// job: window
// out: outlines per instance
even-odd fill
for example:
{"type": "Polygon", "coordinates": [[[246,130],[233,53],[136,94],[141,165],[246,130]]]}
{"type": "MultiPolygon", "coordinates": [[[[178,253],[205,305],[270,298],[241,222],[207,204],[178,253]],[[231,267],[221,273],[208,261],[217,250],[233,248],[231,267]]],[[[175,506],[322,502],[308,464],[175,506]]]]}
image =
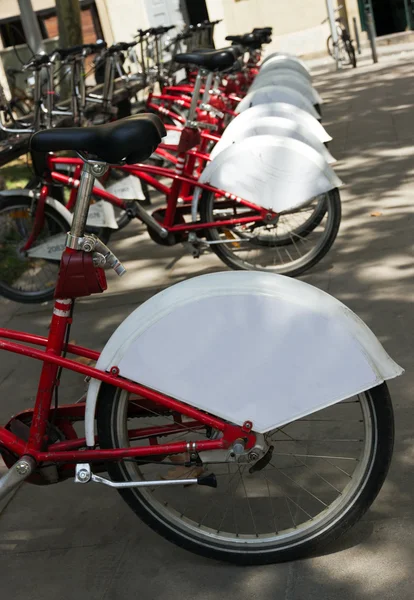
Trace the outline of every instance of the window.
{"type": "Polygon", "coordinates": [[[0,34],[4,48],[20,44],[24,44],[26,42],[21,21],[19,17],[14,19],[9,19],[4,22],[0,24],[0,34]]]}
{"type": "MultiPolygon", "coordinates": [[[[103,36],[98,14],[94,0],[81,0],[81,18],[83,38],[84,43],[93,43],[98,39],[102,39],[103,36]]],[[[4,48],[12,46],[26,43],[24,32],[20,18],[17,17],[0,22],[0,34],[4,48]]],[[[43,39],[48,39],[58,37],[58,23],[55,9],[47,9],[37,13],[41,34],[43,39]]]]}

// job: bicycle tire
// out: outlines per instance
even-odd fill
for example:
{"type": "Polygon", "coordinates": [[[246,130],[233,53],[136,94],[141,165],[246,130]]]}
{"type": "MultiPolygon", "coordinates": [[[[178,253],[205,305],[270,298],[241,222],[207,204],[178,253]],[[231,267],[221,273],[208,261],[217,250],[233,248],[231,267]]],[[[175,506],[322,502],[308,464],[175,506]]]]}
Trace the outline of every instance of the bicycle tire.
{"type": "MultiPolygon", "coordinates": [[[[8,248],[2,237],[0,241],[0,295],[19,303],[41,303],[53,299],[58,269],[60,261],[53,260],[49,261],[41,259],[44,263],[54,266],[47,271],[47,281],[50,285],[45,285],[43,289],[32,290],[19,288],[12,284],[20,280],[30,266],[29,259],[24,263],[26,259],[15,251],[12,247],[8,248]]],[[[15,210],[16,214],[13,218],[17,220],[25,217],[24,213],[30,214],[32,199],[25,196],[8,196],[0,198],[0,220],[5,211],[15,210]]],[[[60,233],[65,234],[68,229],[68,223],[54,208],[45,204],[45,222],[43,242],[49,233],[53,235],[60,233]]],[[[32,278],[37,282],[41,282],[39,268],[32,278]]],[[[1,227],[1,236],[8,234],[6,228],[1,227]]],[[[24,227],[21,222],[16,229],[22,232],[24,227]]],[[[20,243],[16,239],[16,248],[27,238],[23,237],[20,243]]],[[[32,227],[28,227],[26,234],[30,233],[32,227]]],[[[14,236],[16,232],[10,231],[14,236]]]]}
{"type": "Polygon", "coordinates": [[[351,40],[347,40],[345,44],[346,50],[348,54],[349,58],[349,61],[353,68],[357,68],[357,62],[355,50],[351,40]]]}
{"type": "MultiPolygon", "coordinates": [[[[290,539],[277,531],[275,536],[266,545],[264,539],[255,544],[239,543],[238,536],[225,535],[219,528],[214,536],[190,523],[184,514],[180,515],[174,503],[168,500],[162,505],[156,494],[156,488],[129,488],[117,490],[123,499],[139,518],[156,532],[175,544],[200,555],[241,565],[258,565],[288,561],[306,557],[322,551],[326,546],[340,537],[362,517],[374,501],[384,482],[392,458],[394,438],[394,422],[392,405],[386,382],[359,395],[359,402],[365,406],[364,418],[370,431],[370,439],[366,444],[364,465],[356,477],[353,490],[349,489],[338,506],[313,528],[298,533],[293,531],[290,539]]],[[[101,449],[110,449],[125,447],[124,421],[127,417],[124,391],[103,383],[99,396],[97,411],[98,437],[101,449]]],[[[107,463],[107,470],[112,480],[123,482],[145,479],[140,466],[127,461],[107,463]]],[[[191,502],[191,485],[185,503],[186,508],[191,502]]],[[[229,503],[238,501],[230,497],[229,503]]],[[[197,515],[200,509],[195,507],[197,515]]]]}
{"type": "Polygon", "coordinates": [[[327,39],[327,50],[329,55],[333,58],[334,58],[333,43],[333,39],[331,34],[327,39]]]}
{"type": "MultiPolygon", "coordinates": [[[[233,227],[231,231],[234,238],[234,243],[217,243],[222,237],[220,229],[212,227],[205,228],[205,233],[207,240],[212,242],[211,249],[225,265],[235,270],[261,270],[295,277],[307,271],[321,260],[327,253],[336,239],[341,220],[341,202],[338,189],[333,189],[326,196],[326,211],[318,213],[318,217],[313,224],[309,224],[306,228],[306,238],[313,232],[327,213],[326,233],[320,243],[308,253],[296,260],[291,261],[291,264],[285,262],[282,255],[281,264],[276,265],[273,259],[271,266],[256,265],[238,256],[238,238],[245,240],[233,227]]],[[[214,209],[220,210],[220,206],[212,192],[204,191],[200,203],[200,214],[202,222],[214,222],[214,209]]],[[[280,248],[288,245],[283,236],[280,244],[273,237],[267,244],[268,248],[274,249],[279,256],[280,248]]],[[[266,243],[252,237],[250,248],[265,247],[266,243]]],[[[292,235],[296,237],[295,229],[292,229],[292,235]]],[[[287,213],[288,216],[296,213],[287,213]]],[[[246,246],[248,252],[250,247],[246,246]]]]}

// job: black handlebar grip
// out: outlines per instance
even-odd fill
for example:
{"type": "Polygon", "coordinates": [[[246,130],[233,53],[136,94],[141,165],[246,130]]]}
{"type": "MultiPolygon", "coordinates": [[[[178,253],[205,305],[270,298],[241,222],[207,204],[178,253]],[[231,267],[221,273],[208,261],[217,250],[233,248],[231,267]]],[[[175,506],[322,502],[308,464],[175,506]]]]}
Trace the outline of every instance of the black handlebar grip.
{"type": "Polygon", "coordinates": [[[26,64],[24,65],[23,69],[28,69],[32,67],[35,68],[40,67],[50,62],[50,58],[49,55],[45,54],[40,54],[33,56],[31,60],[26,64]]]}
{"type": "Polygon", "coordinates": [[[107,49],[107,53],[112,54],[118,52],[124,51],[132,47],[136,46],[137,43],[138,42],[134,41],[129,43],[125,42],[121,42],[114,44],[107,49]]]}
{"type": "Polygon", "coordinates": [[[82,53],[84,49],[83,45],[78,45],[67,48],[58,48],[54,50],[52,54],[56,53],[57,54],[59,55],[61,59],[64,59],[75,54],[80,54],[82,53]]]}
{"type": "Polygon", "coordinates": [[[107,43],[103,40],[99,40],[95,43],[88,44],[84,44],[84,49],[88,49],[92,52],[98,52],[103,49],[107,48],[107,43]]]}

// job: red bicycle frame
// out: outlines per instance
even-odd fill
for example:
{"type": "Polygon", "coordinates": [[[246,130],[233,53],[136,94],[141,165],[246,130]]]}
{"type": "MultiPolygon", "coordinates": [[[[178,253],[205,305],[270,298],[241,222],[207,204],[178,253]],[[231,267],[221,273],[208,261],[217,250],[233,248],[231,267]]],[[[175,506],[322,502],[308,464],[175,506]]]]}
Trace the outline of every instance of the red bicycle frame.
{"type": "MultiPolygon", "coordinates": [[[[198,182],[192,174],[197,159],[203,161],[208,160],[208,156],[196,150],[189,150],[178,153],[176,166],[175,170],[148,164],[124,165],[118,169],[136,176],[166,196],[167,206],[161,225],[169,232],[173,233],[205,230],[206,228],[229,227],[239,224],[263,221],[268,216],[268,211],[244,199],[231,195],[208,184],[198,182]],[[219,200],[221,208],[228,208],[236,204],[251,210],[243,216],[208,222],[176,222],[176,214],[188,215],[191,210],[192,193],[195,186],[212,193],[225,200],[219,200]],[[157,178],[171,178],[172,183],[169,187],[157,178]],[[179,204],[179,198],[183,203],[179,204]]],[[[60,183],[72,188],[67,206],[69,210],[73,209],[76,201],[80,175],[83,163],[80,158],[57,157],[51,154],[47,158],[50,182],[60,183]],[[74,166],[74,173],[70,176],[56,170],[58,164],[74,166]]],[[[25,251],[30,248],[43,224],[44,214],[44,206],[49,190],[49,185],[47,182],[42,188],[38,201],[38,207],[33,230],[25,246],[25,251]]],[[[127,202],[105,190],[96,186],[92,189],[94,197],[107,201],[124,211],[127,207],[127,202]]]]}
{"type": "MultiPolygon", "coordinates": [[[[152,92],[148,95],[146,106],[149,110],[157,112],[183,124],[186,122],[185,117],[170,109],[175,105],[189,109],[191,104],[191,96],[179,93],[174,95],[174,87],[169,88],[170,93],[153,94],[152,92]],[[153,102],[154,99],[159,102],[153,102]]],[[[241,99],[241,98],[232,94],[231,96],[224,98],[220,96],[212,96],[209,100],[209,104],[218,111],[233,118],[238,116],[234,109],[241,99]],[[229,107],[228,103],[232,104],[229,107]]],[[[226,125],[224,117],[220,118],[211,116],[207,111],[197,107],[196,111],[197,119],[200,123],[209,123],[215,126],[217,132],[222,133],[226,125]]]]}
{"type": "MultiPolygon", "coordinates": [[[[86,443],[84,438],[78,438],[70,420],[83,419],[83,407],[76,404],[52,409],[55,388],[59,385],[60,369],[65,368],[124,390],[138,397],[139,401],[176,413],[191,418],[190,424],[184,424],[188,431],[196,431],[201,428],[209,427],[223,432],[221,439],[192,441],[192,450],[199,451],[228,448],[237,438],[244,437],[247,450],[255,445],[255,437],[251,432],[252,425],[247,423],[242,427],[234,426],[206,413],[149,388],[122,378],[116,364],[107,373],[67,358],[63,354],[69,353],[96,361],[100,354],[84,347],[66,343],[65,338],[72,320],[72,307],[75,298],[104,291],[106,287],[106,280],[102,270],[93,266],[93,255],[66,248],[62,256],[62,265],[58,277],[53,314],[48,337],[44,337],[0,328],[0,349],[8,351],[39,360],[43,362],[34,409],[22,415],[31,419],[28,439],[22,439],[8,427],[0,427],[0,447],[6,450],[10,465],[21,456],[29,455],[37,462],[70,463],[116,460],[127,458],[184,453],[188,450],[188,443],[184,441],[160,444],[157,436],[167,435],[175,431],[176,425],[136,429],[129,432],[130,439],[149,439],[150,445],[107,450],[92,448],[83,449],[86,443]],[[53,443],[49,442],[48,427],[51,419],[59,424],[67,439],[53,443]],[[79,276],[79,263],[82,267],[83,278],[79,276]],[[31,346],[45,347],[40,349],[31,346]]],[[[187,152],[179,152],[175,171],[149,165],[125,165],[122,169],[141,177],[169,195],[164,225],[168,231],[185,231],[213,226],[224,226],[263,218],[262,210],[258,216],[256,205],[243,202],[257,212],[251,216],[237,219],[225,219],[211,223],[174,224],[178,198],[183,185],[193,186],[198,184],[195,179],[182,175],[187,152]],[[172,177],[172,184],[169,189],[150,174],[172,177]]],[[[79,184],[79,180],[51,170],[49,180],[65,183],[72,188],[70,203],[74,202],[79,184]]],[[[49,168],[62,163],[75,166],[75,173],[79,175],[82,163],[80,159],[55,157],[51,155],[47,158],[49,168]]],[[[126,203],[104,190],[95,187],[92,193],[124,209],[126,203]]],[[[189,129],[183,138],[190,147],[199,132],[189,129]]],[[[44,208],[48,189],[47,184],[42,187],[39,202],[44,208]]],[[[218,194],[226,194],[211,186],[200,184],[202,188],[218,194]]],[[[32,240],[40,228],[36,218],[32,240]]],[[[73,471],[73,467],[64,467],[65,474],[73,471]]]]}
{"type": "MultiPolygon", "coordinates": [[[[10,423],[19,418],[29,420],[29,436],[20,436],[8,425],[0,427],[0,450],[6,456],[9,466],[21,456],[31,456],[38,465],[45,462],[65,465],[66,471],[70,471],[75,463],[114,461],[121,459],[186,453],[190,447],[187,440],[160,444],[157,437],[177,432],[182,416],[186,416],[185,429],[192,432],[209,427],[222,432],[221,438],[191,441],[191,450],[195,452],[227,449],[238,439],[244,439],[246,449],[252,448],[257,440],[252,432],[253,423],[247,421],[241,426],[232,425],[214,416],[140,384],[123,378],[115,364],[106,372],[65,357],[68,354],[97,361],[100,353],[82,346],[66,343],[65,339],[72,321],[73,305],[76,298],[106,290],[106,281],[103,271],[94,265],[91,253],[65,248],[60,264],[66,266],[59,271],[56,290],[66,290],[64,295],[56,297],[48,337],[0,328],[0,349],[41,361],[42,365],[34,408],[14,417],[10,423]],[[126,391],[135,396],[131,411],[160,410],[174,414],[174,422],[168,425],[144,427],[128,431],[130,440],[149,439],[150,445],[110,449],[87,447],[85,438],[79,438],[70,422],[85,419],[85,403],[53,407],[54,393],[60,382],[60,373],[63,368],[126,391]],[[58,425],[66,438],[58,442],[49,440],[49,425],[51,421],[58,425]],[[82,264],[82,272],[72,266],[82,264]]],[[[213,227],[223,227],[263,220],[268,211],[207,184],[198,183],[192,173],[196,160],[208,160],[207,154],[191,149],[195,144],[189,141],[186,146],[181,140],[175,170],[143,164],[122,166],[121,169],[142,179],[167,196],[167,205],[163,225],[170,232],[198,230],[213,227]],[[219,206],[239,204],[251,209],[252,214],[244,217],[208,222],[174,223],[177,211],[188,212],[189,204],[178,205],[179,196],[188,201],[195,186],[226,198],[219,206]],[[156,178],[165,177],[172,179],[170,188],[156,178]]],[[[72,188],[68,206],[72,209],[76,200],[82,164],[82,159],[48,156],[48,182],[43,185],[38,199],[35,225],[25,249],[31,245],[38,235],[50,183],[59,182],[72,188]],[[58,164],[72,165],[75,169],[72,177],[54,170],[58,164]]],[[[108,201],[121,208],[126,208],[126,202],[100,188],[93,187],[94,196],[108,201]]],[[[195,139],[194,130],[188,129],[188,140],[195,139]]]]}
{"type": "MultiPolygon", "coordinates": [[[[217,440],[202,440],[195,442],[194,451],[228,448],[237,437],[248,437],[247,447],[253,447],[255,438],[249,430],[228,424],[217,418],[165,395],[133,382],[127,380],[112,372],[108,373],[61,356],[63,351],[82,357],[97,359],[100,353],[72,344],[65,345],[64,338],[67,325],[71,322],[70,310],[66,301],[56,300],[48,338],[21,332],[0,328],[0,349],[8,351],[39,360],[43,362],[35,404],[33,411],[26,411],[32,415],[29,439],[24,441],[5,427],[0,427],[0,447],[4,448],[17,457],[30,454],[38,463],[49,461],[57,463],[116,460],[123,458],[153,455],[164,455],[187,452],[187,441],[109,450],[90,448],[82,451],[75,449],[85,446],[85,438],[77,438],[49,444],[47,437],[47,426],[53,413],[58,420],[67,419],[79,420],[83,417],[84,405],[74,404],[52,409],[54,387],[60,383],[56,378],[59,366],[125,390],[151,403],[192,419],[185,427],[192,431],[208,426],[223,432],[223,437],[217,440]],[[45,346],[45,351],[31,347],[26,344],[45,346]]],[[[177,430],[178,425],[165,426],[137,429],[130,432],[131,439],[143,438],[169,434],[177,430]]]]}

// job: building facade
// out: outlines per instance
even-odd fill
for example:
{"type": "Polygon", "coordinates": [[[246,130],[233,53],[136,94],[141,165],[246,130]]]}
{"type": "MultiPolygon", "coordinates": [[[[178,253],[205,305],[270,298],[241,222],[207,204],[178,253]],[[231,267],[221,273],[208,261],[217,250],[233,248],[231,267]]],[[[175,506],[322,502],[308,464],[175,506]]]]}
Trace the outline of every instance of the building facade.
{"type": "MultiPolygon", "coordinates": [[[[323,23],[327,16],[326,0],[107,0],[80,0],[84,42],[103,38],[109,43],[130,40],[139,28],[143,29],[162,24],[175,24],[179,28],[190,23],[196,23],[207,18],[211,20],[221,19],[215,30],[215,40],[217,48],[226,45],[225,36],[246,32],[257,26],[273,26],[273,39],[270,50],[286,51],[299,55],[322,54],[326,49],[326,41],[330,32],[328,22],[323,23]]],[[[364,7],[367,3],[372,7],[378,36],[413,28],[413,0],[333,0],[342,7],[340,14],[347,23],[352,35],[354,17],[360,32],[365,29],[364,7]]],[[[0,0],[0,52],[6,63],[14,61],[15,47],[21,52],[23,61],[31,53],[24,50],[25,39],[17,0],[0,0]]],[[[56,43],[58,33],[55,0],[32,0],[32,6],[36,12],[46,48],[53,47],[53,39],[56,43]]]]}

